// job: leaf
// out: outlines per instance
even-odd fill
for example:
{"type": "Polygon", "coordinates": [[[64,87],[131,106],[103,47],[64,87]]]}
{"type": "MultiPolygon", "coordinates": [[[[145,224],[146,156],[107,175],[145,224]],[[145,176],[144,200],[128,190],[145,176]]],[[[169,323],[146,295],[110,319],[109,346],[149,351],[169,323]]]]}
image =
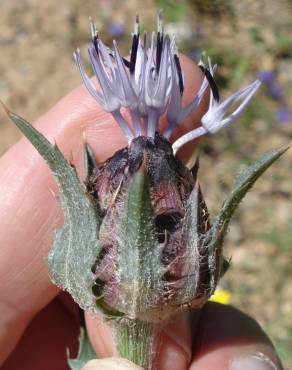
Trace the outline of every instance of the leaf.
{"type": "Polygon", "coordinates": [[[87,362],[93,359],[97,358],[96,354],[90,342],[85,329],[86,328],[80,327],[79,343],[79,347],[77,357],[74,359],[68,359],[68,364],[71,370],[80,370],[84,367],[87,362]]]}
{"type": "Polygon", "coordinates": [[[79,180],[75,170],[66,160],[58,148],[54,146],[40,133],[30,124],[22,118],[6,109],[9,116],[12,120],[38,151],[47,162],[53,172],[60,189],[60,200],[62,208],[64,212],[65,220],[63,228],[56,231],[53,247],[48,256],[47,261],[51,277],[54,283],[63,289],[68,291],[81,308],[88,309],[95,307],[95,301],[91,289],[94,280],[94,276],[91,269],[101,248],[97,239],[100,221],[93,203],[86,192],[85,187],[79,180]]]}
{"type": "Polygon", "coordinates": [[[119,248],[118,261],[119,269],[118,271],[120,284],[119,291],[119,295],[124,303],[124,307],[121,307],[121,311],[127,313],[130,318],[136,318],[150,307],[155,305],[155,301],[159,299],[159,293],[162,289],[163,282],[162,277],[164,272],[161,263],[161,249],[156,237],[156,231],[154,221],[155,214],[151,204],[148,181],[146,171],[142,166],[139,171],[133,175],[126,197],[121,220],[119,227],[119,248]]]}
{"type": "Polygon", "coordinates": [[[223,264],[222,247],[225,235],[226,235],[229,223],[240,202],[251,188],[260,176],[280,157],[290,148],[290,145],[286,145],[267,153],[246,169],[238,176],[233,185],[230,193],[225,200],[213,226],[212,227],[209,234],[210,242],[208,243],[210,258],[209,264],[214,266],[213,267],[216,271],[214,283],[216,286],[216,282],[221,275],[221,269],[223,264]]]}

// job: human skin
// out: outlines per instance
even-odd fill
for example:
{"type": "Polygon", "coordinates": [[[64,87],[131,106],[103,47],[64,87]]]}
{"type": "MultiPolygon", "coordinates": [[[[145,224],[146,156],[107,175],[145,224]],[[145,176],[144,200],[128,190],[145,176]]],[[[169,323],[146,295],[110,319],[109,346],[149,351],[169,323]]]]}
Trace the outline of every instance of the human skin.
{"type": "MultiPolygon", "coordinates": [[[[52,245],[54,230],[62,225],[63,217],[61,209],[56,198],[58,190],[50,170],[41,157],[29,142],[24,137],[0,158],[0,186],[1,190],[0,227],[0,363],[2,370],[34,370],[67,369],[65,349],[69,347],[72,353],[76,353],[80,319],[77,307],[68,296],[63,294],[50,280],[44,259],[52,245]]],[[[275,364],[275,369],[282,369],[270,342],[257,324],[253,320],[231,307],[208,303],[203,310],[193,313],[180,314],[164,331],[160,337],[160,349],[155,361],[157,368],[161,370],[210,369],[225,370],[235,358],[249,356],[260,353],[275,364]]],[[[34,126],[51,141],[55,141],[65,156],[73,162],[82,178],[84,140],[86,140],[93,150],[98,162],[102,162],[127,143],[120,130],[109,114],[103,111],[82,85],[57,103],[52,109],[37,120],[34,126]]],[[[91,341],[98,355],[103,357],[114,356],[115,352],[109,328],[100,319],[86,314],[86,323],[91,341]]],[[[201,72],[190,60],[182,56],[182,64],[186,84],[183,102],[187,103],[196,93],[202,80],[201,72]]],[[[175,133],[178,135],[198,125],[207,105],[206,96],[199,110],[175,133]]],[[[91,369],[118,369],[117,365],[110,360],[106,363],[91,363],[91,369]]],[[[194,148],[194,142],[179,155],[184,161],[187,157],[189,148],[194,148]]],[[[258,367],[258,369],[269,369],[269,367],[258,367]]]]}

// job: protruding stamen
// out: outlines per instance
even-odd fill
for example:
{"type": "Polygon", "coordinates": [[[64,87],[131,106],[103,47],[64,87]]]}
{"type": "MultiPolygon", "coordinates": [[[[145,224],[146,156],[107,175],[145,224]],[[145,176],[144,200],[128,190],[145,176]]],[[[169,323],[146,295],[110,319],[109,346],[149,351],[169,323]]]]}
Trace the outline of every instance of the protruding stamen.
{"type": "Polygon", "coordinates": [[[147,33],[148,32],[144,31],[143,40],[143,49],[146,50],[147,46],[147,33]]]}
{"type": "Polygon", "coordinates": [[[136,19],[133,36],[131,52],[129,67],[129,70],[131,74],[133,74],[135,70],[136,61],[139,42],[140,29],[139,22],[139,17],[140,16],[136,15],[136,19]]]}
{"type": "Polygon", "coordinates": [[[123,57],[122,59],[124,64],[127,68],[130,68],[130,63],[127,59],[123,57]]]}
{"type": "Polygon", "coordinates": [[[199,67],[202,71],[206,77],[209,83],[212,93],[214,100],[218,102],[220,101],[220,97],[218,88],[211,71],[210,70],[204,63],[201,59],[200,62],[198,64],[199,67]]]}
{"type": "Polygon", "coordinates": [[[157,36],[156,55],[156,66],[157,74],[159,71],[161,62],[161,58],[163,46],[164,37],[163,24],[163,14],[161,9],[158,14],[157,21],[157,36]]]}
{"type": "Polygon", "coordinates": [[[180,94],[183,95],[184,87],[183,76],[181,67],[178,55],[176,53],[174,56],[174,59],[178,76],[179,82],[180,94]]]}
{"type": "Polygon", "coordinates": [[[89,17],[90,25],[91,29],[92,41],[97,53],[98,53],[98,44],[97,42],[98,38],[98,34],[95,23],[94,22],[91,16],[89,17]]]}
{"type": "Polygon", "coordinates": [[[139,16],[137,13],[136,15],[134,29],[134,34],[138,36],[140,33],[140,23],[139,16]]]}
{"type": "Polygon", "coordinates": [[[163,34],[164,30],[163,17],[163,11],[161,8],[158,13],[157,20],[157,32],[161,34],[163,34]]]}

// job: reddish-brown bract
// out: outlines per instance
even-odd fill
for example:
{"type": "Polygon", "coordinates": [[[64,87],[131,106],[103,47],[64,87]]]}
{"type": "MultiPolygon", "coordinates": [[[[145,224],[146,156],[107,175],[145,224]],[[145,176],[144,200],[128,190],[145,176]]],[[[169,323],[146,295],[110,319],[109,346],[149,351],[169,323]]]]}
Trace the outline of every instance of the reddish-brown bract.
{"type": "MultiPolygon", "coordinates": [[[[126,195],[133,176],[143,165],[147,175],[151,202],[154,212],[153,225],[156,231],[157,244],[162,245],[161,264],[165,268],[164,281],[164,292],[160,298],[165,302],[177,298],[180,302],[178,290],[187,282],[190,266],[188,249],[193,248],[187,245],[186,210],[188,200],[196,184],[197,166],[193,171],[189,171],[178,158],[173,156],[171,144],[157,132],[154,139],[141,136],[133,140],[129,147],[119,150],[109,159],[95,168],[87,184],[87,188],[96,200],[98,211],[103,220],[100,230],[99,239],[102,244],[102,250],[96,261],[93,271],[96,275],[96,284],[94,288],[94,294],[98,297],[102,296],[104,301],[111,307],[115,307],[118,299],[118,288],[119,282],[115,272],[117,271],[119,240],[118,222],[121,217],[126,195]]],[[[199,196],[200,206],[193,211],[198,212],[198,218],[201,224],[197,226],[199,231],[203,234],[207,232],[209,228],[208,215],[206,207],[199,189],[199,196]]],[[[204,286],[204,291],[208,279],[206,275],[207,265],[207,251],[202,249],[200,253],[202,261],[197,273],[204,286]]],[[[200,245],[194,245],[194,248],[200,248],[200,245]]],[[[198,260],[193,262],[198,265],[198,260]]],[[[196,285],[201,284],[198,280],[196,285]]]]}

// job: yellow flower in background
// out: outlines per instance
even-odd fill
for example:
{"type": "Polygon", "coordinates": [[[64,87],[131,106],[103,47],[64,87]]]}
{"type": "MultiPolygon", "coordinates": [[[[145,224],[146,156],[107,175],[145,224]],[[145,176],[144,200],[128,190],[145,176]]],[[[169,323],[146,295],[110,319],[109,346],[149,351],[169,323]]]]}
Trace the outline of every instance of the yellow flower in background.
{"type": "Polygon", "coordinates": [[[215,292],[211,297],[210,300],[211,301],[223,304],[229,304],[231,300],[231,295],[229,291],[228,290],[219,288],[215,292]]]}

